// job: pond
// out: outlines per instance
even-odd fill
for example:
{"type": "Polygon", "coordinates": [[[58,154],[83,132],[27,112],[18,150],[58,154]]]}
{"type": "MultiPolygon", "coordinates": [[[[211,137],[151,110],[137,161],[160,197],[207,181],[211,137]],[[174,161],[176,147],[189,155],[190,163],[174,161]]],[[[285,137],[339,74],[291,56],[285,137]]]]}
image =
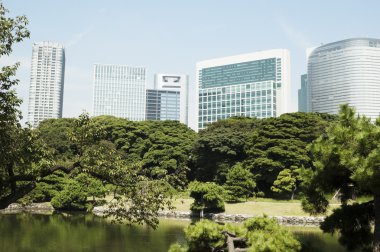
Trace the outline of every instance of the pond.
{"type": "MultiPolygon", "coordinates": [[[[12,214],[0,215],[0,251],[6,251],[10,252],[19,251],[27,252],[40,251],[108,251],[155,252],[166,252],[172,243],[176,242],[185,243],[183,228],[190,224],[190,221],[161,219],[159,227],[155,230],[145,226],[132,226],[117,224],[112,224],[108,221],[90,214],[77,214],[69,215],[65,214],[41,215],[23,213],[21,214],[12,214]]],[[[337,238],[320,232],[318,228],[298,228],[293,227],[288,228],[295,233],[306,246],[304,251],[335,251],[333,252],[345,251],[338,243],[337,238]]]]}

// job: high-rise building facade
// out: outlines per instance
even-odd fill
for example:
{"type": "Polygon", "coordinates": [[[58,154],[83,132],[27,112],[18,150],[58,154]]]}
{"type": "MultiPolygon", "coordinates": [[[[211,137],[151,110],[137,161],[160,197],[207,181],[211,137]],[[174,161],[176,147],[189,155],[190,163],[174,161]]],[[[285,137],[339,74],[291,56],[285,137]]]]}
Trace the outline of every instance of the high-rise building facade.
{"type": "Polygon", "coordinates": [[[290,91],[290,54],[288,50],[284,49],[271,50],[222,58],[203,61],[196,64],[196,85],[198,96],[198,120],[197,129],[204,129],[208,123],[234,116],[242,116],[262,118],[273,117],[278,116],[288,111],[290,91]]]}
{"type": "Polygon", "coordinates": [[[173,120],[180,121],[180,91],[162,90],[152,89],[148,89],[146,94],[146,120],[173,120]]]}
{"type": "Polygon", "coordinates": [[[65,61],[65,51],[64,46],[58,43],[50,42],[37,42],[39,43],[34,43],[32,51],[31,74],[29,94],[28,117],[28,121],[33,127],[37,127],[39,123],[45,119],[54,118],[61,118],[62,116],[64,85],[65,61]]]}
{"type": "Polygon", "coordinates": [[[146,88],[146,69],[143,67],[135,67],[120,65],[112,65],[94,64],[94,71],[93,112],[94,116],[105,115],[111,115],[135,121],[140,121],[145,120],[146,88]]]}
{"type": "Polygon", "coordinates": [[[308,87],[307,91],[308,109],[309,112],[321,112],[334,114],[338,113],[340,104],[347,103],[351,106],[355,107],[358,113],[374,119],[378,117],[380,112],[380,40],[368,38],[353,38],[323,45],[313,50],[308,59],[308,87]]]}
{"type": "Polygon", "coordinates": [[[147,120],[177,120],[187,125],[188,123],[188,75],[170,74],[156,74],[155,76],[154,89],[147,90],[147,120]]]}
{"type": "Polygon", "coordinates": [[[302,76],[301,74],[301,87],[298,91],[298,111],[301,112],[307,112],[307,74],[303,74],[302,76]]]}

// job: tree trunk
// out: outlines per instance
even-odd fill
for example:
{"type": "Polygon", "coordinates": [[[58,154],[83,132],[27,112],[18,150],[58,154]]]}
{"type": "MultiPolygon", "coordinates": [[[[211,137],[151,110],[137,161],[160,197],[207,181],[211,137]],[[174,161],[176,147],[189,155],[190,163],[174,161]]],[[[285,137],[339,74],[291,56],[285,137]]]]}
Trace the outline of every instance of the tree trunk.
{"type": "Polygon", "coordinates": [[[11,189],[11,193],[12,195],[16,193],[16,181],[13,181],[14,173],[13,168],[13,164],[11,163],[10,162],[7,166],[8,175],[11,181],[10,185],[11,189]]]}
{"type": "Polygon", "coordinates": [[[374,237],[373,242],[373,252],[380,252],[380,194],[375,194],[374,197],[374,203],[375,221],[374,237]]]}
{"type": "Polygon", "coordinates": [[[228,252],[235,252],[235,248],[233,238],[229,236],[227,236],[227,246],[228,252]]]}
{"type": "Polygon", "coordinates": [[[333,200],[337,197],[340,192],[340,187],[335,193],[331,199],[332,200],[333,200]]]}
{"type": "Polygon", "coordinates": [[[294,196],[297,189],[297,186],[294,186],[296,187],[292,190],[291,199],[292,201],[294,198],[294,196]]]}

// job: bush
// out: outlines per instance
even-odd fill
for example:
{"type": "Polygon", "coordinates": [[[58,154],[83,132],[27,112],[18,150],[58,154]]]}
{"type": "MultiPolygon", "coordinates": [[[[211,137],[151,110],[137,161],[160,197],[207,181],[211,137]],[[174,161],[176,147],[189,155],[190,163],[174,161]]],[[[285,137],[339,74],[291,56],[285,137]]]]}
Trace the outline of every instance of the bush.
{"type": "Polygon", "coordinates": [[[42,182],[40,182],[36,183],[36,187],[29,193],[23,197],[20,201],[21,202],[26,204],[31,203],[49,202],[54,197],[63,189],[67,181],[66,175],[62,172],[56,172],[56,173],[45,177],[42,182]]]}
{"type": "MultiPolygon", "coordinates": [[[[185,230],[186,238],[189,247],[188,252],[213,251],[225,251],[227,246],[226,242],[226,238],[222,231],[227,231],[236,235],[239,239],[239,243],[237,247],[246,249],[251,252],[279,252],[277,251],[295,252],[301,250],[301,246],[299,241],[295,239],[291,232],[287,231],[278,224],[276,220],[264,216],[262,217],[256,217],[248,220],[241,226],[233,225],[229,224],[225,225],[218,224],[209,220],[202,220],[193,225],[188,226],[185,230]]],[[[172,252],[181,252],[186,251],[186,249],[177,244],[172,246],[169,251],[172,252]]]]}
{"type": "Polygon", "coordinates": [[[218,247],[223,245],[225,237],[221,232],[223,231],[223,225],[220,225],[212,221],[208,220],[202,220],[193,225],[188,226],[185,230],[186,238],[189,248],[189,252],[210,251],[210,246],[214,248],[218,247]]]}
{"type": "Polygon", "coordinates": [[[207,182],[203,183],[201,182],[195,181],[190,183],[189,187],[190,191],[190,197],[194,198],[194,201],[191,206],[191,211],[196,212],[201,212],[202,210],[205,212],[224,212],[225,208],[224,204],[223,197],[225,193],[222,187],[212,182],[207,182]]]}
{"type": "Polygon", "coordinates": [[[65,186],[63,190],[56,195],[51,201],[52,206],[56,209],[59,210],[86,210],[87,208],[86,204],[87,200],[87,195],[84,191],[80,183],[74,180],[70,180],[65,186]]]}
{"type": "Polygon", "coordinates": [[[175,243],[177,244],[172,244],[169,249],[168,252],[186,252],[189,250],[185,247],[180,246],[182,245],[175,243]]]}
{"type": "Polygon", "coordinates": [[[247,220],[244,224],[245,229],[246,227],[249,249],[250,252],[260,252],[283,251],[292,252],[299,251],[301,248],[299,241],[295,239],[293,235],[288,231],[284,229],[278,224],[276,220],[264,216],[262,217],[257,217],[247,220]]]}

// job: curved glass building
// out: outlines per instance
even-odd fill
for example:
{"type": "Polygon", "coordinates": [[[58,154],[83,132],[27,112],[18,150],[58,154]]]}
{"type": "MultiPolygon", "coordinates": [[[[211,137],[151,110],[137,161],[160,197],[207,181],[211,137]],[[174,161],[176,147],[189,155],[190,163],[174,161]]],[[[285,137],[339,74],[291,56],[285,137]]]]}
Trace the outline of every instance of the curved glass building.
{"type": "Polygon", "coordinates": [[[374,119],[378,117],[380,112],[380,39],[362,38],[353,38],[323,45],[313,50],[308,59],[308,75],[307,104],[307,111],[312,112],[321,112],[337,114],[339,110],[339,105],[345,103],[355,107],[358,113],[374,119]]]}

